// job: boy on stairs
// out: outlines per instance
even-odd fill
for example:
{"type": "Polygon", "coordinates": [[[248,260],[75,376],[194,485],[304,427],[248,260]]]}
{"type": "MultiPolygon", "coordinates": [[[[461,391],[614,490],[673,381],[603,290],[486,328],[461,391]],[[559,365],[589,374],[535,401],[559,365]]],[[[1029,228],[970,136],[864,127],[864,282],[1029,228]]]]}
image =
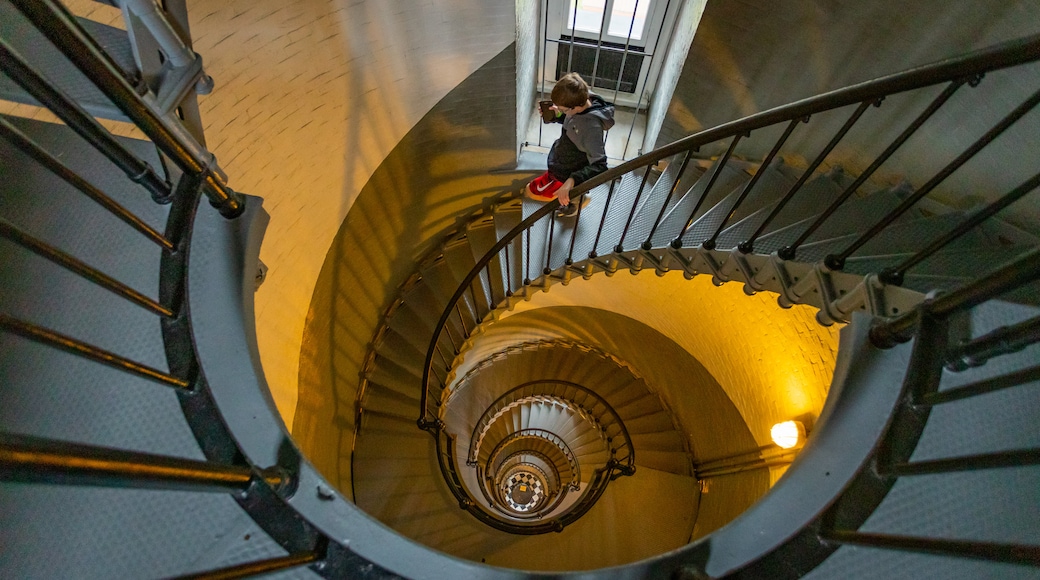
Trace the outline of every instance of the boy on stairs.
{"type": "Polygon", "coordinates": [[[570,189],[607,170],[607,158],[604,144],[605,132],[614,125],[614,106],[590,91],[588,86],[578,74],[573,72],[565,75],[557,82],[551,93],[552,105],[550,109],[556,116],[548,122],[563,123],[562,135],[553,145],[548,155],[548,170],[526,186],[526,195],[531,199],[544,202],[559,198],[561,206],[557,215],[568,216],[576,214],[577,207],[569,203],[570,189]]]}

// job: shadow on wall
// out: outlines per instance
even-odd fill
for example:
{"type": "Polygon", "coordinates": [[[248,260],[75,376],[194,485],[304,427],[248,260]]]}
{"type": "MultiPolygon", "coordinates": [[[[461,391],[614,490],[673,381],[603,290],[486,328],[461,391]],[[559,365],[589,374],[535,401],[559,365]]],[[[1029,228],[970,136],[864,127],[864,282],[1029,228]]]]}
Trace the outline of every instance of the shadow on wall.
{"type": "Polygon", "coordinates": [[[489,168],[515,166],[515,49],[512,44],[446,95],[401,141],[385,159],[362,190],[343,223],[327,255],[313,295],[305,327],[300,361],[299,396],[293,430],[294,438],[317,468],[349,496],[351,449],[355,419],[355,401],[363,359],[383,314],[396,296],[397,289],[417,268],[417,260],[428,252],[468,214],[480,208],[484,199],[519,191],[528,175],[489,173],[489,168]]]}

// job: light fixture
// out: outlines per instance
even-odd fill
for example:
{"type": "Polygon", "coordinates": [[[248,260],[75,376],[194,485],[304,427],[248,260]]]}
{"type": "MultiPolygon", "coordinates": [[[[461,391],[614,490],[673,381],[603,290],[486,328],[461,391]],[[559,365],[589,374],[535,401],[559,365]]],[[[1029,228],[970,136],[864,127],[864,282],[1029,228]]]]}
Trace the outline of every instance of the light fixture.
{"type": "Polygon", "coordinates": [[[780,447],[786,449],[790,449],[795,447],[804,441],[806,433],[804,425],[801,422],[792,420],[775,424],[771,429],[771,435],[773,442],[780,447]]]}

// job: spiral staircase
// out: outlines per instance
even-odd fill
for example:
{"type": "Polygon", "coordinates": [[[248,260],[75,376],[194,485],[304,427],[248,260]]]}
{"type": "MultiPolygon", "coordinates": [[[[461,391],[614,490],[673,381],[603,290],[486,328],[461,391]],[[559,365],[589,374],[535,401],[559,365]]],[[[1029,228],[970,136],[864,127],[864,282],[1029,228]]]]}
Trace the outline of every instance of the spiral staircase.
{"type": "MultiPolygon", "coordinates": [[[[1030,95],[921,188],[872,186],[868,179],[938,108],[992,71],[1028,69],[1040,56],[1040,38],[1029,38],[823,95],[706,130],[619,166],[573,190],[574,202],[589,201],[574,218],[555,218],[554,208],[507,196],[452,234],[416,268],[372,342],[359,393],[349,489],[335,489],[306,461],[287,434],[269,399],[254,340],[252,297],[266,216],[259,200],[232,192],[213,158],[147,83],[98,46],[97,31],[71,17],[57,1],[11,1],[39,33],[28,52],[5,34],[0,59],[5,74],[21,88],[5,94],[47,106],[64,124],[2,118],[0,128],[4,177],[0,199],[3,289],[0,295],[0,569],[6,577],[121,576],[239,577],[279,571],[288,577],[538,577],[538,573],[480,565],[479,550],[519,535],[546,538],[567,549],[597,532],[605,543],[639,518],[670,529],[671,551],[583,576],[652,577],[1037,577],[1040,564],[1040,447],[1035,282],[1040,276],[1037,241],[993,216],[1040,186],[1039,174],[984,208],[962,212],[929,201],[928,193],[1040,103],[1040,92],[1030,95]],[[775,292],[780,306],[811,305],[820,324],[846,323],[828,401],[797,461],[764,497],[732,522],[693,542],[702,472],[686,434],[690,427],[635,366],[606,349],[542,327],[516,335],[509,322],[513,308],[552,286],[622,271],[742,283],[745,293],[775,292]],[[864,172],[821,171],[835,144],[889,95],[924,90],[932,100],[864,172]],[[811,162],[784,161],[783,145],[794,131],[812,130],[811,116],[840,115],[845,124],[811,162]],[[108,116],[131,120],[149,140],[114,138],[95,120],[108,116]],[[764,134],[776,140],[762,160],[737,159],[738,144],[764,134]],[[42,63],[51,46],[70,60],[55,70],[42,63]],[[637,503],[646,496],[669,499],[657,504],[637,503]]],[[[195,84],[205,75],[198,67],[178,72],[195,84]]]]}

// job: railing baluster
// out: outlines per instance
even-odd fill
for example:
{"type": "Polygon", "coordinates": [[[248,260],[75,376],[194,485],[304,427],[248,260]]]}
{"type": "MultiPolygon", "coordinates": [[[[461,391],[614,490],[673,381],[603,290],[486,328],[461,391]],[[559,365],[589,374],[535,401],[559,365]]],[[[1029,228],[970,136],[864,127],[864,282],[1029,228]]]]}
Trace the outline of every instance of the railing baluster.
{"type": "MultiPolygon", "coordinates": [[[[739,251],[746,254],[753,251],[754,245],[758,238],[778,215],[841,140],[858,120],[870,105],[871,101],[863,101],[856,109],[850,117],[798,180],[747,240],[738,244],[739,251]]],[[[880,106],[880,100],[873,101],[876,106],[880,106]]]]}
{"type": "Polygon", "coordinates": [[[646,239],[641,246],[643,250],[648,251],[652,249],[651,240],[656,232],[659,225],[664,216],[670,202],[683,176],[693,154],[693,150],[689,150],[685,156],[666,197],[646,239]]]}
{"type": "Polygon", "coordinates": [[[578,205],[577,213],[571,235],[571,240],[569,246],[568,255],[564,265],[569,266],[573,264],[573,255],[575,243],[578,236],[579,226],[581,222],[581,214],[585,198],[587,194],[583,193],[577,201],[578,205]]]}
{"type": "Polygon", "coordinates": [[[974,470],[1015,467],[1040,464],[1040,450],[1030,449],[1009,451],[945,459],[899,463],[891,465],[880,465],[876,468],[881,475],[898,477],[934,474],[974,470]]]}
{"type": "Polygon", "coordinates": [[[513,294],[512,290],[511,273],[511,267],[509,255],[509,246],[507,243],[503,248],[505,258],[504,260],[505,264],[506,282],[506,298],[511,297],[513,294]]]}
{"type": "Polygon", "coordinates": [[[318,561],[321,557],[317,552],[304,552],[281,557],[255,561],[210,571],[185,575],[171,580],[231,580],[256,576],[273,572],[295,568],[318,561]]]}
{"type": "Polygon", "coordinates": [[[1009,326],[1004,326],[951,350],[947,355],[946,367],[957,372],[982,365],[994,357],[1019,351],[1040,341],[1040,316],[1009,326]]]}
{"type": "Polygon", "coordinates": [[[820,538],[826,542],[877,548],[892,549],[973,558],[992,561],[1019,564],[1040,565],[1040,547],[1024,545],[926,538],[836,530],[828,530],[820,533],[820,538]]]}
{"type": "MultiPolygon", "coordinates": [[[[444,333],[448,338],[452,346],[455,355],[459,354],[460,351],[456,342],[450,331],[450,325],[445,325],[444,329],[444,333]]],[[[438,343],[438,349],[439,347],[439,341],[438,343]]]]}
{"type": "Polygon", "coordinates": [[[438,354],[442,360],[443,365],[446,369],[450,369],[451,364],[447,358],[443,353],[443,351],[439,345],[436,350],[438,354]]]}
{"type": "Polygon", "coordinates": [[[1040,172],[1035,176],[1001,198],[974,214],[945,235],[936,240],[907,260],[893,268],[885,268],[879,275],[880,280],[887,284],[901,285],[906,271],[928,258],[964,234],[970,231],[987,219],[991,217],[1036,188],[1040,185],[1040,172]]]}
{"type": "Polygon", "coordinates": [[[455,305],[455,310],[458,316],[459,320],[460,327],[462,331],[463,341],[468,340],[470,334],[464,317],[462,312],[461,305],[461,301],[457,301],[455,305]]]}
{"type": "MultiPolygon", "coordinates": [[[[943,318],[960,311],[964,311],[1019,287],[1040,279],[1040,249],[1034,249],[1018,259],[950,292],[931,299],[926,299],[920,308],[926,315],[943,318]]],[[[886,348],[910,340],[913,336],[913,331],[921,314],[917,311],[912,311],[884,323],[878,324],[871,329],[870,336],[872,343],[879,348],[886,348]]]]}
{"type": "Polygon", "coordinates": [[[144,102],[124,77],[120,67],[103,51],[96,44],[64,6],[56,0],[11,0],[13,5],[94,84],[165,154],[176,163],[183,172],[202,176],[206,186],[205,191],[212,205],[226,218],[235,218],[244,211],[244,198],[226,186],[226,179],[217,167],[215,157],[203,148],[177,123],[165,121],[144,102]]]}
{"type": "Polygon", "coordinates": [[[735,135],[722,158],[718,160],[704,190],[683,225],[678,235],[673,240],[670,245],[676,249],[682,248],[682,239],[685,235],[688,229],[694,222],[697,213],[707,198],[723,169],[726,165],[737,145],[744,135],[743,132],[735,135]]]}
{"type": "Polygon", "coordinates": [[[610,181],[608,193],[600,223],[598,227],[593,246],[589,253],[589,258],[593,259],[597,257],[597,250],[602,232],[603,232],[610,207],[610,203],[614,194],[616,184],[618,183],[619,179],[615,179],[610,181]]]}
{"type": "Polygon", "coordinates": [[[770,165],[775,156],[785,143],[799,122],[807,122],[808,118],[791,120],[780,138],[761,163],[759,168],[745,186],[728,212],[711,237],[702,242],[702,247],[707,250],[715,249],[718,238],[741,205],[770,165]]]}
{"type": "Polygon", "coordinates": [[[525,286],[530,285],[531,281],[530,274],[531,260],[530,256],[531,250],[531,229],[529,226],[525,231],[527,240],[526,247],[525,276],[523,283],[525,286]]]}
{"type": "Polygon", "coordinates": [[[916,404],[923,406],[934,406],[939,405],[1025,384],[1040,381],[1040,365],[1038,365],[1007,374],[957,387],[924,395],[916,404]]]}
{"type": "Polygon", "coordinates": [[[7,331],[27,339],[61,349],[76,355],[165,385],[182,389],[190,389],[192,385],[189,381],[169,375],[163,372],[53,331],[20,321],[4,314],[0,314],[0,330],[7,331]]]}
{"type": "Polygon", "coordinates": [[[32,69],[7,43],[0,39],[0,68],[13,80],[21,86],[38,101],[54,113],[72,129],[117,166],[130,179],[146,188],[157,203],[168,203],[171,196],[171,186],[157,175],[151,166],[128,151],[106,130],[74,101],[52,86],[32,69]]]}
{"type": "Polygon", "coordinates": [[[0,117],[0,135],[24,153],[45,167],[70,185],[86,195],[105,209],[167,251],[173,249],[172,242],[77,174],[68,168],[52,155],[41,148],[6,120],[0,117]]]}
{"type": "MultiPolygon", "coordinates": [[[[5,481],[113,487],[125,487],[216,492],[240,491],[246,489],[254,479],[254,472],[249,466],[225,465],[138,452],[95,447],[18,435],[0,434],[0,480],[5,481]]],[[[271,469],[260,474],[268,484],[277,487],[286,483],[286,474],[279,469],[271,469]]]]}
{"type": "Polygon", "coordinates": [[[549,218],[549,229],[548,242],[546,252],[545,264],[543,268],[543,275],[547,276],[552,272],[551,263],[551,253],[554,240],[555,219],[549,218]]]}
{"type": "Polygon", "coordinates": [[[168,308],[124,284],[72,257],[20,231],[4,219],[0,218],[0,237],[5,238],[42,257],[115,294],[151,312],[164,317],[173,317],[174,313],[168,308]]]}
{"type": "Polygon", "coordinates": [[[846,259],[853,253],[873,238],[924,197],[949,176],[1018,120],[1040,103],[1040,90],[1038,90],[981,137],[917,191],[840,253],[828,255],[825,260],[827,267],[833,270],[841,270],[846,259]]]}
{"type": "Polygon", "coordinates": [[[805,230],[792,244],[783,248],[778,251],[778,256],[785,260],[793,260],[799,247],[825,222],[832,216],[839,207],[873,175],[875,171],[927,121],[966,81],[957,80],[950,83],[930,104],[872,163],[824,212],[820,214],[810,227],[805,230]]]}
{"type": "Polygon", "coordinates": [[[623,246],[624,240],[628,232],[635,214],[639,207],[639,202],[643,193],[650,174],[651,169],[648,165],[645,170],[638,190],[633,202],[632,208],[629,213],[624,229],[614,250],[615,252],[620,253],[624,252],[623,246]]]}

